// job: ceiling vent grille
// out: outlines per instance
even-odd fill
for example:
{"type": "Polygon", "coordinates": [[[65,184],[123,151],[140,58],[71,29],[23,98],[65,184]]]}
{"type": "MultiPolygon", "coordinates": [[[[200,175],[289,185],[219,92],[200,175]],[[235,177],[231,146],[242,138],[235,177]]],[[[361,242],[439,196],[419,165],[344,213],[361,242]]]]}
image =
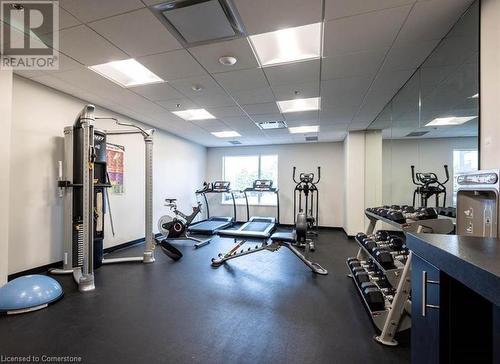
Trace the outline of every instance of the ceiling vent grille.
{"type": "Polygon", "coordinates": [[[242,143],[240,141],[236,140],[232,140],[227,142],[233,145],[241,145],[242,143]]]}
{"type": "Polygon", "coordinates": [[[171,0],[151,7],[151,9],[156,16],[181,43],[184,47],[188,47],[237,38],[246,34],[240,18],[231,0],[171,0]]]}
{"type": "Polygon", "coordinates": [[[307,142],[318,141],[318,136],[306,136],[305,139],[307,142]]]}
{"type": "Polygon", "coordinates": [[[430,131],[421,131],[419,132],[412,132],[406,135],[405,137],[420,137],[428,133],[430,131]]]}
{"type": "Polygon", "coordinates": [[[260,122],[256,123],[258,127],[262,130],[268,130],[283,129],[288,127],[285,121],[266,121],[264,122],[260,122]]]}

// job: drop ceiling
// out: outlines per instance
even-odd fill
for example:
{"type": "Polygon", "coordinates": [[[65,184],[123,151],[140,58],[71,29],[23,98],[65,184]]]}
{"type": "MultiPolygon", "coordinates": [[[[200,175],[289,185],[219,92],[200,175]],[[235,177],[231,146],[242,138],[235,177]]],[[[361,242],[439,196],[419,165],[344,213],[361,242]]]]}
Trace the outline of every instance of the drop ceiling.
{"type": "Polygon", "coordinates": [[[291,134],[285,129],[261,130],[255,122],[284,120],[289,126],[319,125],[318,141],[342,141],[347,131],[366,129],[396,92],[407,80],[472,2],[468,0],[271,0],[233,0],[248,35],[320,22],[324,23],[323,55],[322,59],[263,68],[259,67],[248,41],[244,38],[184,48],[148,8],[161,2],[157,0],[60,0],[60,69],[56,71],[15,72],[22,76],[206,146],[229,146],[229,140],[216,138],[211,132],[233,130],[242,135],[236,139],[245,145],[260,145],[305,142],[305,135],[291,134]],[[168,82],[125,89],[89,70],[87,66],[133,57],[168,82]],[[281,114],[275,102],[297,97],[307,98],[321,96],[321,111],[281,114]],[[204,108],[217,118],[209,120],[185,121],[170,112],[190,108],[204,108]],[[217,60],[222,56],[234,56],[239,60],[234,66],[222,66],[217,60]],[[192,85],[200,85],[202,90],[194,91],[192,85]]]}

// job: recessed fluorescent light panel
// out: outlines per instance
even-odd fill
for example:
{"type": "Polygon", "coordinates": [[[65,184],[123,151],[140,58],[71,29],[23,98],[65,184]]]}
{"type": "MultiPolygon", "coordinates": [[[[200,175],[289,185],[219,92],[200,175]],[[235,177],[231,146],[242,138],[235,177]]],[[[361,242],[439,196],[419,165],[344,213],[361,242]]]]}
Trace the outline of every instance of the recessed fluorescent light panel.
{"type": "Polygon", "coordinates": [[[215,119],[215,116],[214,116],[204,109],[190,109],[188,110],[176,111],[172,111],[172,113],[182,118],[182,119],[191,121],[192,120],[202,120],[215,119]]]}
{"type": "Polygon", "coordinates": [[[321,55],[322,23],[316,23],[307,25],[254,35],[249,37],[250,42],[259,62],[262,67],[270,66],[287,63],[303,61],[320,58],[321,55]]]}
{"type": "Polygon", "coordinates": [[[142,85],[165,82],[159,77],[134,59],[126,59],[128,60],[115,61],[97,65],[91,66],[88,68],[104,77],[118,84],[123,87],[132,87],[142,85]]]}
{"type": "Polygon", "coordinates": [[[476,116],[458,117],[452,117],[454,116],[450,117],[437,118],[426,124],[426,126],[447,126],[460,125],[465,123],[476,118],[476,116]]]}
{"type": "Polygon", "coordinates": [[[271,130],[282,129],[287,128],[287,125],[285,121],[266,121],[264,122],[258,122],[257,125],[261,130],[271,130]]]}
{"type": "Polygon", "coordinates": [[[315,98],[293,99],[289,100],[279,101],[276,102],[279,108],[281,113],[288,113],[306,111],[319,110],[320,106],[320,97],[315,98]]]}
{"type": "Polygon", "coordinates": [[[299,133],[303,134],[308,133],[314,133],[319,131],[319,126],[315,125],[310,125],[312,126],[305,126],[293,127],[289,127],[289,132],[295,134],[299,134],[299,133]]]}
{"type": "Polygon", "coordinates": [[[234,131],[223,131],[219,132],[212,132],[211,134],[219,138],[239,137],[241,136],[238,132],[234,131]]]}

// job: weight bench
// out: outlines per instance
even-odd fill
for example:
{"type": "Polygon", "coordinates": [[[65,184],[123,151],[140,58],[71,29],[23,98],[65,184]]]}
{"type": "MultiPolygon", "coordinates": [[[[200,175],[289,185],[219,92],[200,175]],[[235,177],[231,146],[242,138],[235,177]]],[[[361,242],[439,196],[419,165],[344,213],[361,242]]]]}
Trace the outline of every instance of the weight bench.
{"type": "Polygon", "coordinates": [[[253,248],[250,247],[246,250],[242,249],[238,251],[248,240],[241,240],[230,250],[224,254],[220,253],[217,258],[212,258],[212,266],[218,267],[227,261],[233,259],[246,255],[265,250],[273,252],[277,251],[280,247],[286,247],[316,274],[325,275],[329,272],[318,264],[319,263],[312,262],[305,257],[297,248],[299,246],[296,231],[290,233],[282,232],[274,233],[270,238],[265,240],[261,245],[257,245],[253,248]]]}

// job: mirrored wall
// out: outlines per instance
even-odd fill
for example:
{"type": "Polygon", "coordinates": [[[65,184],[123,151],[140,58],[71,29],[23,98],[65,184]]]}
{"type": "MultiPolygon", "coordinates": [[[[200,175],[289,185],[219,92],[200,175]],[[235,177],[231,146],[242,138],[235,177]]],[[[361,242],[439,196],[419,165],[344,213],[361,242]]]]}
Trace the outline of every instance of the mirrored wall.
{"type": "MultiPolygon", "coordinates": [[[[434,173],[439,181],[446,188],[447,196],[444,202],[444,193],[440,194],[439,206],[456,206],[454,177],[457,173],[478,168],[479,96],[479,6],[477,0],[461,18],[421,66],[388,104],[368,128],[372,130],[381,130],[383,138],[382,171],[382,204],[412,205],[414,191],[417,187],[412,180],[411,166],[414,166],[415,173],[434,173]],[[444,165],[448,166],[449,180],[445,172],[444,165]]],[[[435,196],[428,200],[428,206],[435,206],[435,196]]],[[[417,194],[415,205],[420,206],[420,198],[417,194]]]]}

